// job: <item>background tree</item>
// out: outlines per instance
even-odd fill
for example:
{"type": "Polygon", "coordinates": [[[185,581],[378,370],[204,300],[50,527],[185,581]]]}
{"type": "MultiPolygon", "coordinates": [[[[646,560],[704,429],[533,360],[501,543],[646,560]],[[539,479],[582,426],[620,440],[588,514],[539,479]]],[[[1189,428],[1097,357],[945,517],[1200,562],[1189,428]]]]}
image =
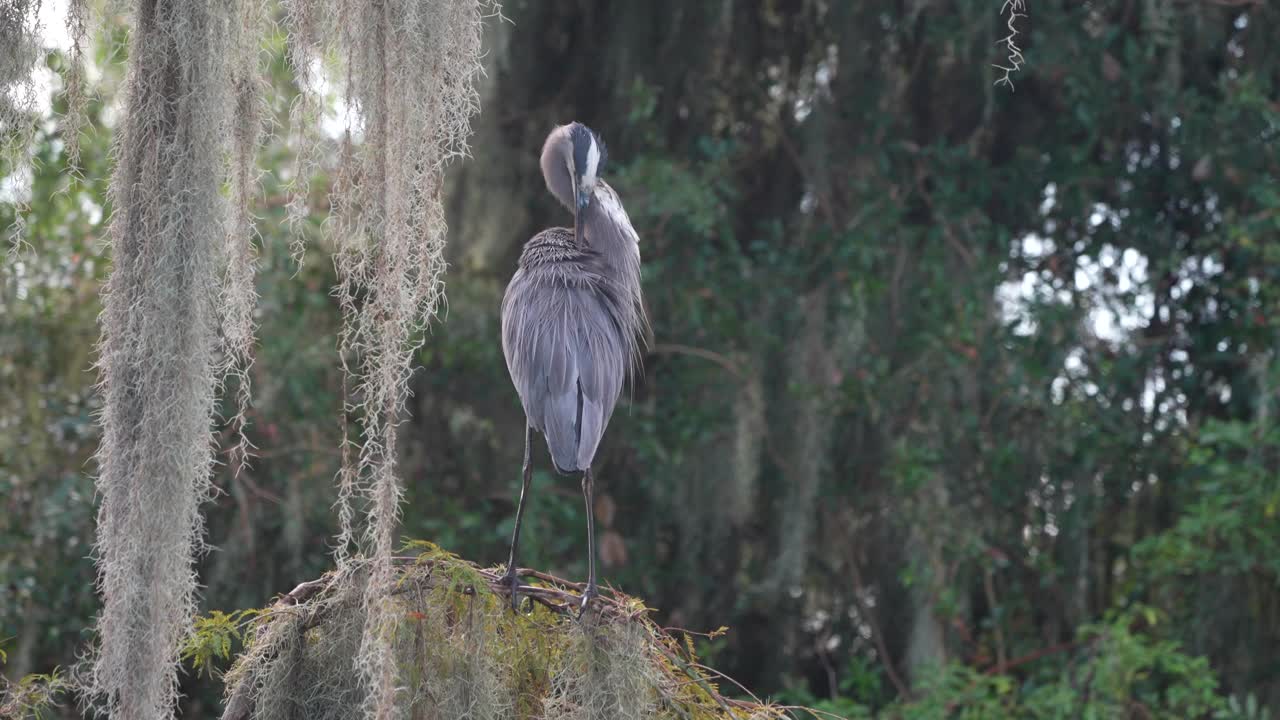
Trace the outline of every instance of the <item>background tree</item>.
{"type": "MultiPolygon", "coordinates": [[[[603,447],[598,509],[605,578],[657,608],[661,624],[731,632],[701,645],[702,655],[759,692],[885,717],[1006,716],[1249,716],[1249,703],[1280,704],[1277,675],[1275,349],[1280,53],[1271,42],[1280,18],[1270,4],[1153,1],[1138,3],[1029,2],[1019,44],[1027,60],[1009,88],[994,86],[1007,19],[991,3],[507,3],[511,23],[489,21],[472,160],[452,169],[444,199],[451,232],[448,315],[417,354],[409,421],[398,434],[407,503],[401,533],[429,538],[480,562],[502,561],[518,479],[520,408],[505,383],[497,339],[497,304],[523,238],[556,219],[537,177],[536,150],[549,125],[574,117],[608,138],[620,190],[640,232],[656,340],[643,377],[603,447]]],[[[68,662],[93,605],[80,558],[93,497],[79,472],[93,435],[82,353],[103,259],[93,207],[109,210],[87,169],[101,156],[101,134],[84,138],[85,183],[53,195],[64,154],[56,131],[39,130],[28,236],[41,260],[6,264],[0,338],[3,416],[0,625],[11,676],[68,662]]],[[[327,171],[298,206],[314,210],[296,229],[314,242],[296,280],[285,222],[292,178],[291,73],[274,38],[269,115],[280,129],[262,151],[260,338],[248,435],[262,451],[252,468],[213,477],[228,492],[209,506],[210,553],[200,564],[208,608],[256,607],[327,566],[342,380],[330,361],[341,318],[318,226],[327,171]]],[[[577,489],[543,473],[527,518],[529,563],[581,577],[577,489]]],[[[214,715],[206,681],[184,678],[190,716],[214,715]]],[[[314,156],[331,172],[338,142],[321,137],[314,156]]]]}

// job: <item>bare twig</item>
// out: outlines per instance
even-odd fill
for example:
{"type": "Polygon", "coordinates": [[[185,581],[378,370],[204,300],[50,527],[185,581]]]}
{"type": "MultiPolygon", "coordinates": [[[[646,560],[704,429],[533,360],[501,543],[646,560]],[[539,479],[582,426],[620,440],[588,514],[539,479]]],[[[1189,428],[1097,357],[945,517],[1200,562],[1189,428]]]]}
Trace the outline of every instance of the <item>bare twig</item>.
{"type": "Polygon", "coordinates": [[[1001,8],[1001,15],[1007,15],[1006,26],[1010,34],[997,41],[997,45],[1003,45],[1008,53],[1006,60],[1008,65],[995,64],[992,66],[1004,72],[1003,76],[995,80],[994,85],[1006,84],[1013,92],[1012,74],[1020,70],[1025,63],[1025,59],[1016,41],[1018,30],[1016,26],[1016,19],[1027,17],[1025,0],[1005,0],[1001,8]]]}
{"type": "Polygon", "coordinates": [[[728,357],[717,352],[687,345],[668,343],[659,343],[652,346],[649,350],[650,355],[673,354],[679,354],[697,357],[710,361],[720,366],[740,380],[746,381],[747,377],[738,364],[728,357]]]}
{"type": "MultiPolygon", "coordinates": [[[[728,356],[714,351],[687,345],[672,343],[650,343],[649,355],[661,355],[668,354],[692,356],[707,360],[719,366],[728,372],[745,385],[750,386],[750,378],[745,370],[736,362],[728,356]]],[[[786,464],[783,460],[781,455],[775,448],[770,436],[766,431],[761,438],[765,451],[772,460],[781,466],[786,464]]]]}
{"type": "Polygon", "coordinates": [[[662,653],[668,660],[682,671],[702,689],[730,717],[734,716],[733,712],[726,701],[694,668],[677,654],[665,648],[660,648],[662,653]]]}
{"type": "Polygon", "coordinates": [[[1006,662],[998,662],[982,672],[987,675],[996,675],[1003,674],[1014,668],[1024,665],[1047,656],[1072,650],[1079,646],[1080,642],[1067,642],[1037,650],[1006,662]]]}

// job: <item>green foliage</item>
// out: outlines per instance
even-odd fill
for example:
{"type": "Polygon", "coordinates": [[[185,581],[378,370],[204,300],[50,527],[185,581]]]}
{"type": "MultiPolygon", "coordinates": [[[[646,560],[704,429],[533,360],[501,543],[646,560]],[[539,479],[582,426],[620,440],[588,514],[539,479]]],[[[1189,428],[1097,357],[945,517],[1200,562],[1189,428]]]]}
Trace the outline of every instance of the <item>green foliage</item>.
{"type": "Polygon", "coordinates": [[[1211,573],[1217,575],[1258,575],[1280,582],[1280,535],[1272,531],[1280,519],[1280,427],[1212,420],[1202,428],[1187,453],[1187,477],[1195,480],[1176,523],[1167,531],[1147,539],[1135,549],[1135,559],[1156,577],[1211,573]]]}
{"type": "Polygon", "coordinates": [[[215,660],[231,660],[233,643],[244,643],[244,626],[260,614],[255,609],[245,609],[228,614],[218,610],[212,610],[207,616],[195,618],[194,631],[187,639],[181,653],[182,660],[190,663],[197,673],[205,673],[212,678],[217,671],[215,660]]]}
{"type": "Polygon", "coordinates": [[[45,674],[29,674],[23,677],[16,683],[9,683],[0,677],[0,718],[7,720],[45,720],[57,717],[61,698],[73,689],[71,682],[64,676],[60,668],[55,668],[52,672],[45,674]]]}
{"type": "Polygon", "coordinates": [[[1159,615],[1151,608],[1135,607],[1119,613],[1104,623],[1087,626],[1063,653],[1029,661],[1034,664],[1027,674],[980,669],[957,662],[932,668],[916,687],[916,699],[894,702],[875,711],[851,699],[875,697],[877,693],[857,694],[858,676],[865,671],[850,672],[841,680],[840,693],[828,700],[818,701],[802,690],[783,695],[787,701],[813,703],[815,708],[850,718],[880,718],[884,720],[925,720],[1007,718],[1084,718],[1092,720],[1137,716],[1172,720],[1207,717],[1230,717],[1232,704],[1215,693],[1216,683],[1205,659],[1188,656],[1175,643],[1154,638],[1149,620],[1159,615]]]}
{"type": "Polygon", "coordinates": [[[1149,626],[1155,625],[1161,613],[1150,608],[1135,606],[1117,614],[1107,622],[1083,627],[1078,638],[1085,647],[1085,661],[1070,670],[1072,679],[1079,683],[1072,693],[1050,692],[1034,698],[1039,717],[1062,716],[1067,709],[1084,713],[1085,717],[1107,718],[1141,710],[1157,718],[1183,718],[1202,717],[1221,707],[1223,701],[1215,693],[1217,684],[1206,658],[1186,655],[1175,641],[1158,639],[1149,626]]]}

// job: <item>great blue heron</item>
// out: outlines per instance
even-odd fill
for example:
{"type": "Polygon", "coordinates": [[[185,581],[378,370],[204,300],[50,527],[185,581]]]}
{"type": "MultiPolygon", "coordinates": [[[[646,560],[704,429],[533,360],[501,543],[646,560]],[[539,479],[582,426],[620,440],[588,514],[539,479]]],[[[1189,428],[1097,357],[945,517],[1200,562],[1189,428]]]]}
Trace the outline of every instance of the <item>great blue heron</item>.
{"type": "Polygon", "coordinates": [[[606,163],[606,148],[594,132],[578,122],[556,127],[545,140],[540,163],[548,190],[574,215],[574,229],[555,227],[540,232],[525,244],[515,273],[506,290],[501,308],[503,349],[508,369],[526,414],[523,478],[505,581],[510,585],[512,608],[518,608],[516,558],[522,518],[532,476],[531,445],[534,430],[544,433],[554,466],[561,475],[582,471],[582,488],[587,511],[588,581],[582,596],[582,611],[597,593],[591,462],[619,397],[625,375],[638,366],[640,334],[645,322],[641,293],[638,237],[615,191],[601,179],[606,163]]]}

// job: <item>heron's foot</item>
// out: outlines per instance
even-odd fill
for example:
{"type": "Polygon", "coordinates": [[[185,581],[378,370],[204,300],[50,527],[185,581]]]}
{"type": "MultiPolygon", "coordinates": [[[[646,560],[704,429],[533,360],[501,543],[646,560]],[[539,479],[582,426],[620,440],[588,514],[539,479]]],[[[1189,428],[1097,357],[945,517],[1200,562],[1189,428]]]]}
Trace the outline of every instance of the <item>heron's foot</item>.
{"type": "Polygon", "coordinates": [[[509,589],[510,593],[510,604],[513,612],[519,613],[520,603],[521,598],[518,592],[519,584],[519,577],[513,564],[508,570],[501,580],[509,589]]]}
{"type": "Polygon", "coordinates": [[[583,592],[581,598],[578,616],[580,619],[585,612],[591,600],[599,596],[598,586],[594,583],[590,583],[583,592]]]}

